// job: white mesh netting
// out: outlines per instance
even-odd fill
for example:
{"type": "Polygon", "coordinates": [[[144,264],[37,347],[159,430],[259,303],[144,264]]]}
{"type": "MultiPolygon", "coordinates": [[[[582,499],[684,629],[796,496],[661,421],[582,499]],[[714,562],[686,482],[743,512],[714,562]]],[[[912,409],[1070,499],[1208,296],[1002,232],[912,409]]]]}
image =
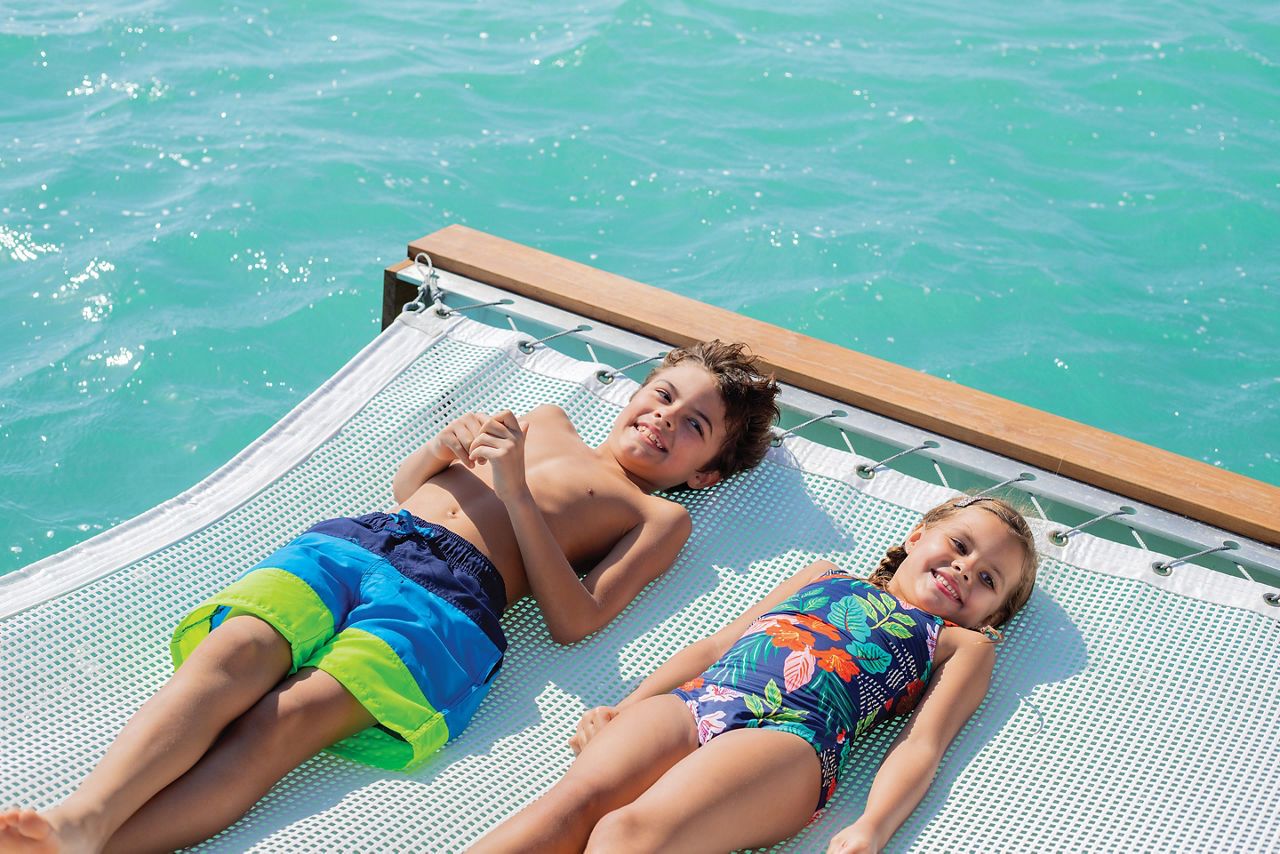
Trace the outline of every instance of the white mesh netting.
{"type": "MultiPolygon", "coordinates": [[[[1280,623],[1264,614],[1178,593],[1192,577],[1196,589],[1216,589],[1230,581],[1190,565],[1177,568],[1183,586],[1153,577],[1150,553],[1077,535],[1065,550],[1045,545],[1038,591],[1007,632],[989,697],[949,751],[931,791],[889,845],[891,851],[1275,851],[1280,845],[1280,781],[1273,738],[1280,729],[1280,623]]],[[[603,438],[632,382],[597,383],[592,366],[547,350],[521,355],[513,334],[472,323],[421,318],[398,324],[265,437],[213,477],[155,512],[0,581],[0,802],[47,806],[72,790],[131,714],[169,676],[168,632],[187,609],[316,519],[389,507],[391,476],[401,457],[459,412],[559,403],[593,444],[603,438]]],[[[694,516],[694,533],[676,565],[604,631],[568,648],[551,642],[535,607],[521,600],[503,618],[510,644],[504,668],[468,731],[412,773],[388,773],[323,753],[294,771],[236,825],[198,848],[211,851],[457,851],[547,788],[573,759],[565,742],[582,710],[617,700],[672,651],[726,623],[788,575],[819,556],[865,571],[947,490],[889,471],[868,482],[855,475],[853,456],[791,438],[757,469],[708,490],[679,496],[694,516]]],[[[776,851],[822,851],[833,832],[856,818],[881,755],[898,728],[892,724],[869,735],[823,817],[776,851]]]]}

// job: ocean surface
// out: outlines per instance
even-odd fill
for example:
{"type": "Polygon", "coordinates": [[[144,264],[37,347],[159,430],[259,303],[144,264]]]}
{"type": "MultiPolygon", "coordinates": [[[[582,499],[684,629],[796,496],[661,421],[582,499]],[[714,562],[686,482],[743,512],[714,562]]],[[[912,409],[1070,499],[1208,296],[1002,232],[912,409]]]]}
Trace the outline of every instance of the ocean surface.
{"type": "Polygon", "coordinates": [[[1033,3],[940,0],[899,4],[716,2],[298,2],[47,2],[0,6],[0,574],[16,569],[126,520],[194,485],[270,426],[378,332],[382,267],[403,258],[407,242],[455,221],[1280,485],[1280,6],[1269,2],[1033,3]]]}

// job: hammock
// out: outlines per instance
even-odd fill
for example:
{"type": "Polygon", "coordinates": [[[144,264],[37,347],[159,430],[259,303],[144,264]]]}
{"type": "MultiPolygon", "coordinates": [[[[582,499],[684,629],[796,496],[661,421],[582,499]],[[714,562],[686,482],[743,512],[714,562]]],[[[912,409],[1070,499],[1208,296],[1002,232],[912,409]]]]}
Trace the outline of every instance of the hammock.
{"type": "MultiPolygon", "coordinates": [[[[1273,587],[1080,530],[1061,537],[1062,524],[1033,518],[1044,554],[1038,589],[1000,647],[990,694],[945,756],[934,786],[888,846],[891,851],[1275,850],[1280,847],[1280,785],[1273,738],[1280,729],[1280,614],[1273,587]]],[[[516,331],[428,310],[407,313],[253,445],[195,488],[130,522],[0,580],[0,802],[48,806],[74,789],[131,714],[172,673],[166,644],[173,625],[187,610],[317,519],[390,507],[392,476],[402,456],[461,412],[559,403],[591,444],[601,441],[636,382],[578,351],[576,359],[516,331]]],[[[551,786],[572,761],[566,742],[581,711],[618,700],[669,654],[727,622],[786,576],[821,557],[858,572],[869,568],[928,509],[955,491],[793,432],[756,469],[707,490],[676,495],[694,517],[693,534],[672,570],[656,581],[609,627],[570,648],[554,644],[530,601],[515,602],[503,620],[510,644],[504,668],[466,733],[411,773],[386,772],[323,753],[293,771],[239,822],[194,851],[458,851],[551,786]]],[[[858,815],[881,755],[898,729],[893,723],[869,734],[822,817],[773,851],[822,851],[831,835],[858,815]]]]}

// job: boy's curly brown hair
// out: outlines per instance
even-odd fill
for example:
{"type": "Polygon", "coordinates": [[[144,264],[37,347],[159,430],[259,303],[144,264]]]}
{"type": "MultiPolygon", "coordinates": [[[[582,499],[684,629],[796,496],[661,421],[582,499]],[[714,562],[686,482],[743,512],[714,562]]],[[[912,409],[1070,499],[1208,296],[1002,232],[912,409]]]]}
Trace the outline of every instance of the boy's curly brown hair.
{"type": "Polygon", "coordinates": [[[770,428],[780,415],[776,400],[779,389],[773,377],[760,369],[757,357],[742,343],[727,343],[714,339],[674,349],[667,353],[662,363],[645,378],[643,385],[647,384],[663,370],[687,361],[701,365],[714,377],[725,407],[726,432],[719,452],[707,466],[726,478],[739,471],[751,468],[762,460],[772,441],[770,428]]]}

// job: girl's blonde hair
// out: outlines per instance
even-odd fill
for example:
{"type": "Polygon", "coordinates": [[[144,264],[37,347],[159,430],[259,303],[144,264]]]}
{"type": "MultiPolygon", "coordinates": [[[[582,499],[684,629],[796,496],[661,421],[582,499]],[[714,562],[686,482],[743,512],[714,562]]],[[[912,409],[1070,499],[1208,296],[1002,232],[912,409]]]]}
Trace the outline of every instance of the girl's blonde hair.
{"type": "MultiPolygon", "coordinates": [[[[1023,548],[1024,559],[1019,580],[1009,591],[997,611],[990,617],[989,624],[979,629],[996,640],[1001,637],[996,628],[1005,624],[1024,607],[1031,595],[1035,584],[1038,556],[1033,533],[1025,518],[1013,505],[999,498],[980,496],[960,496],[935,507],[924,514],[920,523],[921,528],[928,528],[971,506],[991,512],[1005,524],[1023,548]]],[[[884,589],[908,554],[902,543],[892,546],[867,580],[884,589]]]]}

